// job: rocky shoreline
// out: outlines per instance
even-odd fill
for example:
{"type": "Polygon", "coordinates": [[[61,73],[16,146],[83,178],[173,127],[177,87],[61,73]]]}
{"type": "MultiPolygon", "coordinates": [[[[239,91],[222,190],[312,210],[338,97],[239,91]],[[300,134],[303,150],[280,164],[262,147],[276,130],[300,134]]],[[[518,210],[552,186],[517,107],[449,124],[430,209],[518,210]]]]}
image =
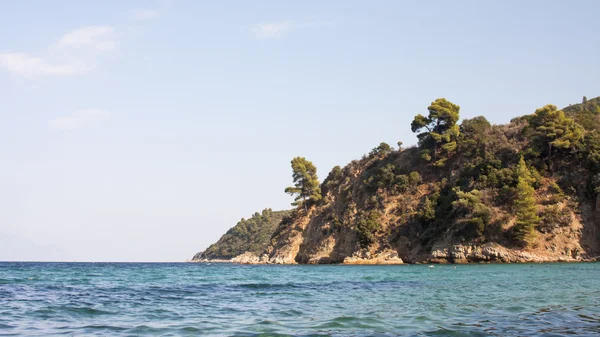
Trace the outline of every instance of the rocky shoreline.
{"type": "MultiPolygon", "coordinates": [[[[600,257],[584,257],[576,250],[561,252],[554,256],[543,255],[525,251],[508,249],[493,242],[479,246],[469,245],[454,245],[450,247],[434,247],[428,258],[421,261],[404,262],[395,251],[388,249],[376,254],[369,254],[368,252],[356,253],[351,256],[344,258],[342,262],[334,262],[322,259],[309,260],[306,264],[330,264],[353,265],[389,265],[412,264],[468,264],[491,263],[532,263],[579,262],[600,262],[600,257]]],[[[230,259],[194,259],[189,262],[204,263],[263,264],[283,264],[290,265],[299,263],[295,261],[272,257],[266,254],[259,256],[253,253],[247,252],[230,259]]]]}

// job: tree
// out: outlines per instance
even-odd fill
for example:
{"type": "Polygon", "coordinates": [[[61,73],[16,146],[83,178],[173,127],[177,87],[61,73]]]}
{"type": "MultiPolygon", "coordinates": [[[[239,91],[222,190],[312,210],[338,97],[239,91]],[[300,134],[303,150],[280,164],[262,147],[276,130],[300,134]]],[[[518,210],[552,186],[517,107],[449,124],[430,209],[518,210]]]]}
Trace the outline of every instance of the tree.
{"type": "Polygon", "coordinates": [[[586,164],[587,168],[593,173],[600,173],[600,128],[596,131],[588,132],[584,140],[580,145],[580,155],[586,164]]]}
{"type": "Polygon", "coordinates": [[[459,119],[459,113],[460,107],[443,98],[437,98],[428,108],[429,113],[427,117],[420,114],[416,116],[411,124],[411,130],[414,132],[420,132],[417,136],[419,140],[419,144],[422,149],[422,156],[425,160],[430,161],[437,166],[443,166],[450,155],[457,147],[456,140],[460,132],[457,123],[459,119]]]}
{"type": "Polygon", "coordinates": [[[571,118],[565,116],[564,112],[558,109],[553,105],[547,105],[536,110],[534,114],[529,117],[529,122],[534,131],[533,139],[537,144],[542,152],[546,152],[548,168],[552,173],[552,159],[553,149],[568,149],[573,148],[583,139],[584,129],[571,118]]]}
{"type": "Polygon", "coordinates": [[[530,243],[535,236],[535,227],[540,223],[540,219],[537,215],[537,207],[535,199],[535,191],[531,184],[533,178],[522,156],[517,167],[518,181],[516,189],[516,197],[514,203],[516,214],[516,223],[513,229],[513,231],[515,238],[526,243],[530,243]]]}
{"type": "Polygon", "coordinates": [[[463,227],[461,231],[469,239],[476,239],[483,238],[486,227],[489,225],[491,218],[491,212],[488,206],[481,201],[482,197],[482,192],[476,189],[469,192],[462,192],[459,188],[455,188],[456,200],[452,202],[453,214],[456,219],[455,221],[463,227]]]}
{"type": "Polygon", "coordinates": [[[296,195],[295,202],[291,205],[298,206],[303,205],[307,214],[308,212],[307,201],[317,201],[321,199],[321,190],[316,172],[317,170],[313,163],[307,160],[303,157],[296,157],[291,162],[293,174],[294,187],[286,187],[285,192],[291,195],[296,195]]]}
{"type": "Polygon", "coordinates": [[[460,148],[468,155],[485,154],[485,148],[492,126],[486,118],[482,116],[478,116],[473,118],[463,120],[460,126],[460,148]]]}
{"type": "Polygon", "coordinates": [[[356,225],[356,229],[358,234],[359,243],[362,249],[366,249],[377,240],[375,234],[381,229],[381,225],[379,221],[381,214],[377,211],[372,211],[367,214],[363,214],[359,219],[356,225]]]}
{"type": "Polygon", "coordinates": [[[340,185],[343,174],[342,170],[340,166],[334,166],[326,178],[321,185],[321,194],[326,196],[328,192],[335,187],[340,185]]]}
{"type": "Polygon", "coordinates": [[[380,155],[384,156],[391,152],[392,150],[391,146],[388,144],[384,142],[381,142],[377,147],[373,148],[369,154],[371,156],[375,156],[380,155]]]}
{"type": "Polygon", "coordinates": [[[410,173],[408,177],[409,181],[409,183],[411,186],[415,186],[421,183],[422,179],[420,175],[417,171],[414,171],[410,173]]]}

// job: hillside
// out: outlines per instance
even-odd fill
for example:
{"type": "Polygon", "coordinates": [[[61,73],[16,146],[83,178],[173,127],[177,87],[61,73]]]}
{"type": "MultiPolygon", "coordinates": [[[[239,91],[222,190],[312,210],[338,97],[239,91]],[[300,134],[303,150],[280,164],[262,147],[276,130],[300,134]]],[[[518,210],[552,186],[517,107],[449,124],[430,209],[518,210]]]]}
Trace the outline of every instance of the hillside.
{"type": "Polygon", "coordinates": [[[419,143],[416,147],[394,149],[383,142],[362,159],[353,161],[344,167],[335,167],[319,187],[314,186],[316,168],[302,157],[292,161],[296,186],[285,191],[298,194],[295,204],[297,208],[276,227],[267,248],[261,253],[255,249],[235,262],[294,263],[369,263],[474,262],[575,261],[600,256],[600,99],[596,98],[560,110],[548,104],[531,114],[515,118],[507,125],[492,125],[482,116],[464,120],[458,125],[460,107],[444,99],[435,100],[427,109],[428,115],[417,115],[411,126],[412,131],[418,133],[419,143]],[[302,185],[303,174],[310,186],[302,185]]]}
{"type": "Polygon", "coordinates": [[[270,209],[265,209],[260,213],[254,213],[250,219],[241,219],[235,226],[230,229],[215,243],[208,247],[205,251],[198,253],[193,257],[192,261],[209,260],[228,260],[246,252],[254,254],[259,254],[265,250],[275,229],[285,216],[289,215],[291,211],[273,211],[270,209]]]}

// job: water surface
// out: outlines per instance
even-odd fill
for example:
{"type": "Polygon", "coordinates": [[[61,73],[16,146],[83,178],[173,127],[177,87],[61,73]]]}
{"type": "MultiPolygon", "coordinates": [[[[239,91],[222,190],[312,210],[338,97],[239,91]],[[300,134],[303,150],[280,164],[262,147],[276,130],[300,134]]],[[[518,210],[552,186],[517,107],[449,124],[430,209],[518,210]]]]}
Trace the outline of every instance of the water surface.
{"type": "Polygon", "coordinates": [[[54,335],[112,335],[135,336],[149,335],[264,336],[594,336],[600,335],[600,263],[569,264],[473,265],[439,265],[434,268],[422,265],[386,266],[283,266],[267,265],[251,266],[224,264],[68,263],[0,263],[0,336],[21,335],[41,336],[54,335]]]}

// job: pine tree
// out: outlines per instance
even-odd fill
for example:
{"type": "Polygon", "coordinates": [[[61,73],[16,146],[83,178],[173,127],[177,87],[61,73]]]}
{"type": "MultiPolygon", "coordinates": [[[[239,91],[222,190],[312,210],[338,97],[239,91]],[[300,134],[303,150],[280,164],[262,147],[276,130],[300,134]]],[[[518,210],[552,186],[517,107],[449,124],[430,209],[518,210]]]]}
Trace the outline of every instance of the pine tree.
{"type": "Polygon", "coordinates": [[[535,237],[535,227],[539,224],[540,219],[537,215],[537,209],[535,197],[535,191],[531,184],[533,181],[531,174],[522,156],[517,167],[518,183],[516,189],[516,198],[514,202],[514,206],[516,210],[516,216],[517,220],[513,230],[515,238],[526,243],[530,243],[535,237]]]}
{"type": "Polygon", "coordinates": [[[542,152],[546,152],[549,170],[552,171],[552,157],[554,149],[566,149],[573,148],[583,139],[584,133],[584,129],[571,118],[565,116],[564,112],[558,109],[553,105],[547,105],[542,108],[536,110],[534,114],[530,117],[529,122],[535,131],[534,136],[534,140],[542,150],[542,152]]]}
{"type": "Polygon", "coordinates": [[[371,156],[380,156],[378,155],[384,156],[391,152],[392,150],[391,146],[388,144],[384,142],[381,142],[377,147],[373,148],[369,154],[371,156]]]}
{"type": "Polygon", "coordinates": [[[307,160],[303,157],[296,157],[291,162],[293,174],[294,187],[286,187],[285,192],[291,195],[296,195],[295,202],[291,205],[296,206],[304,205],[306,213],[308,213],[307,201],[317,201],[322,198],[320,186],[316,172],[317,170],[313,163],[307,160]]]}
{"type": "Polygon", "coordinates": [[[414,132],[420,132],[417,136],[422,150],[422,156],[425,160],[430,161],[436,166],[444,166],[445,162],[452,152],[456,150],[457,145],[456,141],[460,132],[457,123],[459,119],[459,113],[460,107],[443,98],[438,98],[428,107],[429,113],[427,117],[420,114],[416,116],[411,124],[411,130],[414,132]]]}

